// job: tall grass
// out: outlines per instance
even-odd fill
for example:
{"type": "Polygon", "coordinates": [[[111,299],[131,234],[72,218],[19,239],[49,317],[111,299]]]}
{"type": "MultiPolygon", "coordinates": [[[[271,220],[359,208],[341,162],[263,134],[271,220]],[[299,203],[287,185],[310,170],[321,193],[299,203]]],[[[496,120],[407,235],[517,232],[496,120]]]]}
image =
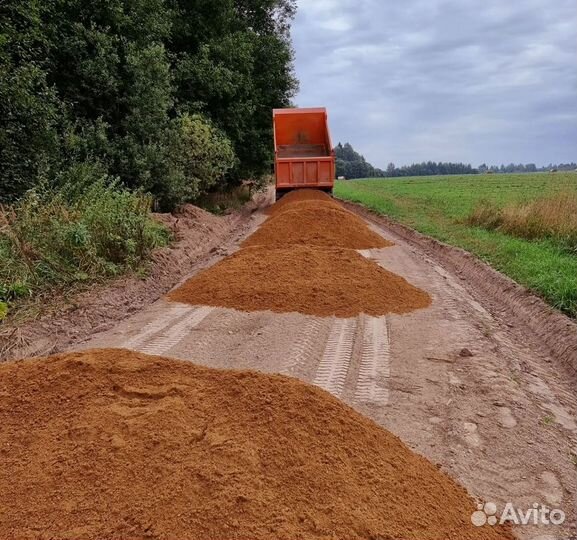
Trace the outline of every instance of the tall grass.
{"type": "Polygon", "coordinates": [[[486,201],[479,202],[466,220],[470,224],[496,230],[519,237],[530,239],[553,239],[577,255],[577,192],[567,190],[539,198],[530,202],[525,203],[509,204],[501,208],[494,204],[486,201]]]}
{"type": "Polygon", "coordinates": [[[7,302],[53,286],[61,286],[120,274],[128,269],[137,269],[148,256],[153,248],[168,243],[168,234],[162,226],[151,219],[150,212],[151,200],[147,196],[131,192],[106,179],[101,179],[79,191],[65,186],[57,190],[39,189],[29,192],[15,205],[0,208],[0,319],[5,315],[7,302]]]}

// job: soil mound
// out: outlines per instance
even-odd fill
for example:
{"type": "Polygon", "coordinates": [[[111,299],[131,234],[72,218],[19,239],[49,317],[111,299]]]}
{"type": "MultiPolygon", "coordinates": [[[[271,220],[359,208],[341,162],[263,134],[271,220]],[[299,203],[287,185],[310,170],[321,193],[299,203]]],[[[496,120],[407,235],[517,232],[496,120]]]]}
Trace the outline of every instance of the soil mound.
{"type": "Polygon", "coordinates": [[[272,539],[367,538],[435,540],[448,539],[497,540],[513,538],[500,527],[474,527],[469,519],[476,506],[463,489],[424,458],[412,453],[400,440],[323,391],[290,378],[248,372],[218,371],[183,362],[121,350],[94,350],[0,365],[1,409],[0,538],[157,539],[272,539]]]}
{"type": "Polygon", "coordinates": [[[244,242],[242,246],[268,245],[280,247],[291,244],[299,244],[356,249],[382,248],[393,245],[369,228],[363,220],[350,212],[333,204],[322,201],[305,201],[287,205],[279,212],[271,217],[253,234],[244,242]]]}
{"type": "Polygon", "coordinates": [[[308,315],[350,317],[363,313],[376,316],[392,313],[401,314],[429,306],[431,301],[428,294],[410,284],[403,278],[382,268],[374,262],[349,249],[326,248],[292,245],[285,248],[273,248],[260,246],[245,248],[198,274],[167,296],[170,300],[197,305],[228,307],[246,311],[300,312],[308,315]]]}
{"type": "Polygon", "coordinates": [[[189,204],[185,204],[174,213],[158,213],[153,215],[156,220],[162,223],[170,229],[178,240],[185,238],[193,231],[200,235],[209,235],[221,232],[226,226],[225,220],[221,217],[212,214],[199,207],[189,204]]]}
{"type": "Polygon", "coordinates": [[[280,211],[287,206],[297,202],[308,201],[323,201],[332,204],[336,206],[340,206],[331,196],[321,190],[313,189],[301,189],[297,190],[291,191],[285,195],[278,201],[267,209],[266,213],[273,215],[280,211]]]}

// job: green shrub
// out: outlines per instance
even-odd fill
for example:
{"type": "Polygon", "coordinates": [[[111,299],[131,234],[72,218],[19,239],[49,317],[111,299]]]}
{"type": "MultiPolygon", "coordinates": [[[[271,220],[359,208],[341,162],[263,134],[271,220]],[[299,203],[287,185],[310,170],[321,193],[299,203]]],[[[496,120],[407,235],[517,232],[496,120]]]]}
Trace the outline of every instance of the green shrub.
{"type": "Polygon", "coordinates": [[[257,187],[251,186],[245,184],[232,189],[212,191],[200,197],[196,202],[197,205],[214,214],[223,214],[228,211],[235,209],[239,209],[250,200],[257,187]]]}
{"type": "Polygon", "coordinates": [[[222,181],[227,173],[235,166],[236,159],[232,144],[226,135],[205,118],[198,114],[193,115],[183,114],[174,120],[170,134],[168,163],[170,163],[170,169],[155,189],[155,193],[159,194],[159,201],[162,208],[168,210],[182,203],[194,201],[207,192],[222,181]]]}
{"type": "Polygon", "coordinates": [[[154,248],[166,244],[169,238],[166,229],[150,218],[151,197],[128,191],[106,177],[102,177],[89,185],[80,192],[77,185],[65,185],[57,189],[39,188],[28,192],[16,205],[0,209],[0,257],[4,263],[0,266],[0,301],[7,302],[47,287],[62,285],[116,275],[128,269],[134,269],[140,266],[154,248]]]}

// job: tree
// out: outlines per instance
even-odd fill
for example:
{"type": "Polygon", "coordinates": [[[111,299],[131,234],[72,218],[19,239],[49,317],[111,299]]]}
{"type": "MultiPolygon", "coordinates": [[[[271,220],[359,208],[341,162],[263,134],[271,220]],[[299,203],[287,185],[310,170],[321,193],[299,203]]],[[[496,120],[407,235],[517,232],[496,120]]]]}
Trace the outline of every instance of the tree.
{"type": "Polygon", "coordinates": [[[344,176],[347,178],[362,178],[379,176],[383,176],[383,171],[374,168],[361,154],[357,153],[349,143],[342,144],[339,142],[335,148],[335,153],[337,160],[337,176],[344,176]]]}
{"type": "Polygon", "coordinates": [[[288,106],[297,86],[292,67],[293,54],[288,31],[296,8],[295,0],[131,0],[5,0],[0,6],[0,152],[0,201],[14,199],[41,179],[56,181],[61,173],[83,161],[94,164],[106,174],[119,177],[126,186],[152,191],[161,200],[176,203],[174,193],[198,193],[195,189],[173,190],[169,197],[164,185],[175,184],[180,164],[175,161],[175,148],[181,148],[184,117],[194,118],[195,125],[204,123],[232,144],[221,144],[225,176],[217,182],[222,186],[268,173],[273,159],[271,108],[288,106]],[[229,151],[231,147],[235,153],[231,168],[229,151]]]}
{"type": "Polygon", "coordinates": [[[207,192],[225,177],[225,175],[236,165],[236,158],[232,144],[222,131],[217,128],[200,115],[190,115],[185,113],[173,121],[172,129],[170,134],[174,141],[169,147],[172,155],[167,156],[166,162],[170,168],[166,172],[163,182],[158,187],[161,194],[161,203],[164,208],[170,208],[182,201],[192,200],[207,192]]]}
{"type": "Polygon", "coordinates": [[[347,162],[341,159],[337,158],[336,161],[336,174],[337,178],[339,177],[343,177],[348,178],[346,169],[347,163],[347,162]]]}
{"type": "Polygon", "coordinates": [[[13,200],[56,167],[61,121],[65,111],[62,102],[48,81],[48,73],[44,61],[49,45],[43,32],[41,4],[33,0],[11,0],[0,6],[0,202],[13,200]]]}
{"type": "Polygon", "coordinates": [[[176,58],[176,99],[180,107],[204,113],[232,139],[239,161],[234,176],[238,178],[259,175],[269,170],[272,159],[271,145],[272,135],[271,109],[288,106],[297,88],[297,83],[292,70],[292,51],[288,35],[290,21],[295,11],[295,2],[291,0],[222,0],[216,9],[214,2],[189,2],[178,0],[178,17],[182,22],[178,23],[172,50],[176,58]],[[201,44],[198,39],[197,27],[215,29],[201,44]]]}

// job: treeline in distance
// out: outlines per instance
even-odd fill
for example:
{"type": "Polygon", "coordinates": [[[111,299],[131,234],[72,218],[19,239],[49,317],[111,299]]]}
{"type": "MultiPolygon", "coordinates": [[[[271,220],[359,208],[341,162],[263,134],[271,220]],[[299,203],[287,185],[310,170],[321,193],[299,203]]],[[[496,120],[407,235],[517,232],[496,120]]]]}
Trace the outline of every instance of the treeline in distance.
{"type": "Polygon", "coordinates": [[[444,162],[435,162],[431,161],[396,167],[393,163],[389,163],[385,171],[371,164],[348,143],[343,144],[339,142],[335,148],[336,160],[336,176],[348,179],[364,178],[425,176],[440,175],[452,175],[498,173],[524,173],[554,171],[570,171],[577,170],[577,163],[551,164],[539,168],[534,164],[514,164],[495,166],[488,166],[484,163],[475,169],[471,164],[444,162]]]}

